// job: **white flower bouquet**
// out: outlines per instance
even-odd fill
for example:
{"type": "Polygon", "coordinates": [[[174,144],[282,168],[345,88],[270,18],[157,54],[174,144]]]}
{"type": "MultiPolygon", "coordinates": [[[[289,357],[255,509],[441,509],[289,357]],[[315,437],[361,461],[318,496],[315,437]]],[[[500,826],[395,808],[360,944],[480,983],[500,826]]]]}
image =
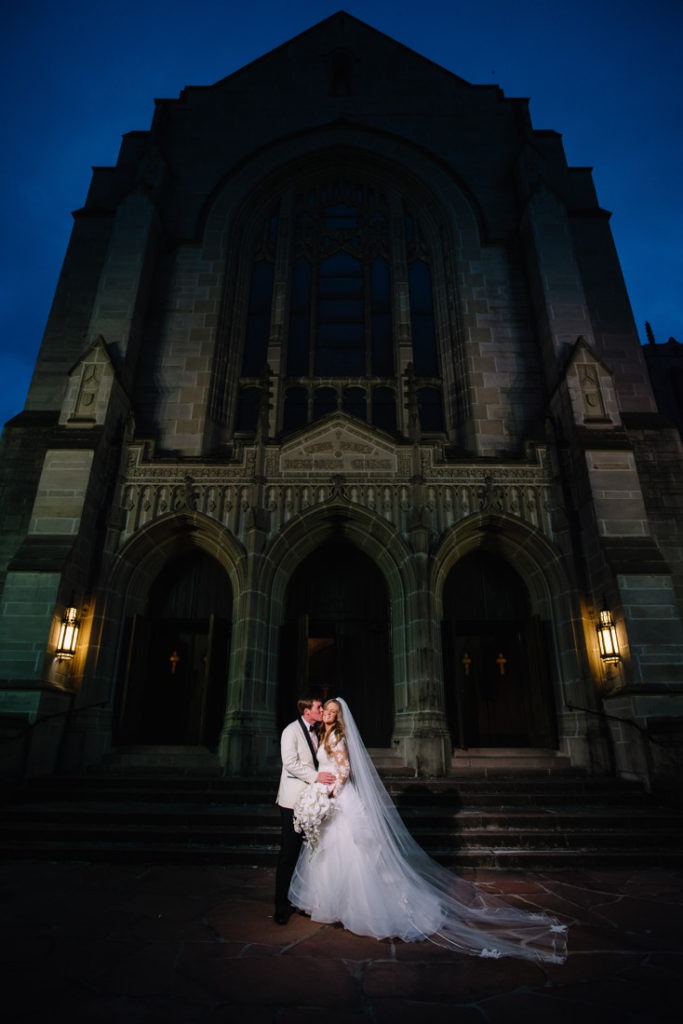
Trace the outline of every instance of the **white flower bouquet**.
{"type": "Polygon", "coordinates": [[[319,841],[321,825],[333,810],[334,801],[330,795],[331,787],[317,782],[306,786],[296,801],[293,810],[295,832],[302,833],[305,841],[311,855],[315,852],[319,841]]]}

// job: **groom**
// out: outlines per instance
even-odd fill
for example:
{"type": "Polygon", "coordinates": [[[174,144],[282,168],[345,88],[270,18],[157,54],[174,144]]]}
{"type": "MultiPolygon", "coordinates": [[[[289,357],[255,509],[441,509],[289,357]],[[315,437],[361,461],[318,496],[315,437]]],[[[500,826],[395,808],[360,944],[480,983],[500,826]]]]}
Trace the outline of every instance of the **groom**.
{"type": "Polygon", "coordinates": [[[317,730],[323,718],[323,708],[320,699],[299,699],[297,703],[299,717],[284,729],[281,738],[282,772],[275,804],[280,806],[281,824],[281,845],[276,872],[275,905],[274,920],[281,925],[287,924],[292,911],[288,896],[289,887],[304,837],[293,829],[293,806],[305,786],[318,782],[331,785],[335,780],[334,774],[327,772],[319,772],[316,755],[318,744],[317,730]]]}

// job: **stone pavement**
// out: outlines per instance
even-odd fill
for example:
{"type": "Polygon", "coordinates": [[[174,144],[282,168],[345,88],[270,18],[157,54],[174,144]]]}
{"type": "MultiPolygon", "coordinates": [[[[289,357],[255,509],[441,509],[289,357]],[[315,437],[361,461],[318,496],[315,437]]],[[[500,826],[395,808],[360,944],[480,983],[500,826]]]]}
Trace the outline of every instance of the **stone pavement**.
{"type": "Polygon", "coordinates": [[[242,1019],[252,1024],[392,1024],[457,1022],[461,1024],[575,1024],[654,1024],[681,1020],[680,991],[683,974],[683,870],[581,871],[526,875],[466,871],[467,877],[521,905],[552,912],[570,924],[570,956],[564,965],[542,965],[514,959],[486,960],[451,954],[429,943],[408,944],[357,937],[336,926],[319,926],[296,914],[285,928],[274,924],[271,907],[274,873],[272,868],[41,862],[0,862],[1,991],[3,1024],[36,1024],[64,1019],[73,1024],[215,1024],[242,1019]]]}

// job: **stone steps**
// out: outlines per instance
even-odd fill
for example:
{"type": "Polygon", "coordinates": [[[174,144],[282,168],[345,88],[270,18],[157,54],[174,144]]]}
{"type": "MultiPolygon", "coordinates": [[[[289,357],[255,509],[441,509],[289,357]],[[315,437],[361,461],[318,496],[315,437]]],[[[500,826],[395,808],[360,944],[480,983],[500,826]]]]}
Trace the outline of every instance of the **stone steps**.
{"type": "Polygon", "coordinates": [[[222,766],[216,754],[201,746],[171,745],[158,745],[130,745],[117,748],[105,756],[99,771],[105,773],[132,773],[142,771],[148,774],[168,774],[181,775],[198,773],[205,777],[222,775],[222,766]]]}
{"type": "MultiPolygon", "coordinates": [[[[434,858],[454,866],[517,870],[546,870],[594,866],[631,867],[635,865],[679,866],[683,859],[683,816],[679,809],[661,806],[635,784],[612,779],[591,778],[580,773],[516,772],[494,778],[484,772],[462,778],[418,779],[392,774],[385,776],[386,785],[413,836],[434,858]]],[[[161,775],[155,773],[101,774],[35,780],[8,796],[0,814],[0,856],[6,858],[38,858],[136,862],[232,863],[275,864],[279,842],[279,821],[274,799],[277,779],[229,779],[221,776],[161,775]]]]}
{"type": "MultiPolygon", "coordinates": [[[[189,842],[193,844],[219,846],[223,849],[251,844],[252,840],[261,840],[263,845],[276,844],[279,832],[277,817],[262,815],[255,821],[236,820],[227,814],[221,822],[157,820],[154,816],[137,822],[127,815],[120,820],[92,817],[70,820],[63,815],[51,821],[13,820],[11,830],[0,824],[0,838],[7,834],[10,842],[42,840],[53,824],[61,837],[68,835],[70,842],[94,842],[104,835],[113,848],[121,843],[189,842]]],[[[405,820],[412,834],[425,849],[452,847],[455,851],[467,846],[500,846],[538,848],[571,848],[597,842],[606,847],[628,846],[633,838],[634,821],[588,823],[578,817],[572,827],[562,816],[551,822],[539,822],[513,827],[507,822],[481,822],[476,814],[470,822],[466,816],[459,816],[455,825],[437,821],[428,823],[406,815],[405,820]]],[[[645,849],[657,846],[670,846],[680,842],[680,832],[660,822],[638,838],[638,845],[645,849]]]]}
{"type": "Polygon", "coordinates": [[[568,757],[556,751],[543,748],[456,748],[453,752],[450,775],[461,778],[471,774],[477,776],[509,775],[515,773],[537,772],[551,775],[571,772],[571,763],[568,757]]]}

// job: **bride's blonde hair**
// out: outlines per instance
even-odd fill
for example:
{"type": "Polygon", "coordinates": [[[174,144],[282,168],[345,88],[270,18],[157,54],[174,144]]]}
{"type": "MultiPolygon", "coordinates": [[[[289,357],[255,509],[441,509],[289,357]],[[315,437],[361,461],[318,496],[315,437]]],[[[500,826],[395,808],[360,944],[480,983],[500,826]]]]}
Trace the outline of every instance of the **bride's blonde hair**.
{"type": "Polygon", "coordinates": [[[328,753],[331,753],[330,745],[346,738],[346,729],[341,706],[336,699],[332,698],[324,702],[323,709],[326,710],[330,704],[335,704],[337,709],[337,715],[334,723],[325,735],[324,744],[328,753]]]}

